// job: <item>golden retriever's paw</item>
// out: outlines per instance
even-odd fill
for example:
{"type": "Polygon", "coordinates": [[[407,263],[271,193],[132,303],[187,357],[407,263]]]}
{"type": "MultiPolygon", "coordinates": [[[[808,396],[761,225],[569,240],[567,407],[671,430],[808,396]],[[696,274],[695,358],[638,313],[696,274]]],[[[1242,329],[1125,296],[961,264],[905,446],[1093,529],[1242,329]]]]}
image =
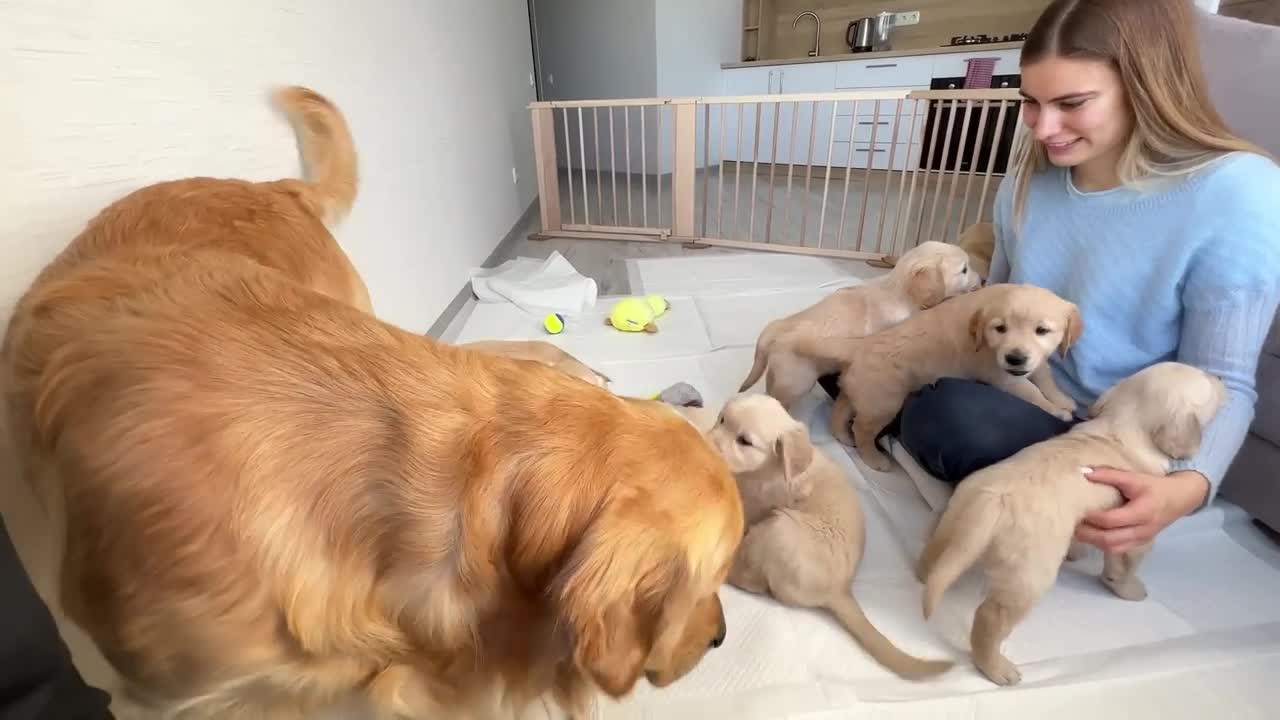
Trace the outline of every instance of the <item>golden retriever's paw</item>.
{"type": "Polygon", "coordinates": [[[1069,546],[1065,556],[1066,561],[1073,562],[1086,558],[1089,554],[1089,547],[1087,544],[1073,541],[1069,546]]]}
{"type": "Polygon", "coordinates": [[[1068,422],[1072,421],[1074,419],[1074,415],[1073,411],[1057,408],[1051,412],[1055,417],[1063,421],[1068,422]]]}
{"type": "Polygon", "coordinates": [[[881,452],[873,448],[859,448],[859,453],[864,463],[870,467],[880,472],[890,472],[893,468],[893,461],[887,456],[881,452]]]}
{"type": "Polygon", "coordinates": [[[1116,579],[1104,575],[1100,576],[1102,583],[1118,597],[1125,600],[1135,602],[1145,600],[1149,594],[1145,585],[1139,578],[1132,576],[1116,579]]]}
{"type": "Polygon", "coordinates": [[[975,663],[981,672],[985,675],[994,683],[1001,686],[1010,686],[1017,685],[1021,680],[1021,674],[1014,664],[1002,655],[998,655],[986,663],[979,661],[975,663]]]}

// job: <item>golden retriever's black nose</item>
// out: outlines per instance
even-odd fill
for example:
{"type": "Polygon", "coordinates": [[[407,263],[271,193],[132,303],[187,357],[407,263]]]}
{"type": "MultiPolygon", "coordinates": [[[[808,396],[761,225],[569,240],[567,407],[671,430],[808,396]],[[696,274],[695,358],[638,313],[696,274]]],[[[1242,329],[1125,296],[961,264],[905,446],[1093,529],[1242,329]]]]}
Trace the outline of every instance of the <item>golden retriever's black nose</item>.
{"type": "Polygon", "coordinates": [[[1028,361],[1028,356],[1024,353],[1020,351],[1011,351],[1005,355],[1005,360],[1008,365],[1016,367],[1022,366],[1028,361]]]}
{"type": "Polygon", "coordinates": [[[715,636],[710,640],[710,648],[720,648],[723,644],[725,640],[727,632],[727,625],[722,621],[715,636]]]}

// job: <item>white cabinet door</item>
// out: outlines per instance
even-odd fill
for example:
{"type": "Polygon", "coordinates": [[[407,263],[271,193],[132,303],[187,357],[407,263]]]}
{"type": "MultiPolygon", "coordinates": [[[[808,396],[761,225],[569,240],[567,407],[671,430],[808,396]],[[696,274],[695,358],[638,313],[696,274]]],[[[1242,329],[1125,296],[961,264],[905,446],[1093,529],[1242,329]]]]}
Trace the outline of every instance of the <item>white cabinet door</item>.
{"type": "Polygon", "coordinates": [[[835,91],[836,63],[817,63],[782,67],[780,76],[781,98],[785,103],[778,112],[778,150],[775,162],[825,166],[828,161],[832,124],[832,101],[811,102],[807,101],[786,102],[788,94],[828,93],[835,91]]]}
{"type": "MultiPolygon", "coordinates": [[[[773,107],[772,103],[751,103],[747,104],[710,104],[711,154],[729,161],[753,162],[758,156],[766,162],[771,153],[773,107]],[[757,128],[759,132],[759,145],[757,145],[757,128]]],[[[737,97],[775,95],[781,72],[778,67],[729,69],[724,72],[725,80],[724,95],[737,97]]]]}

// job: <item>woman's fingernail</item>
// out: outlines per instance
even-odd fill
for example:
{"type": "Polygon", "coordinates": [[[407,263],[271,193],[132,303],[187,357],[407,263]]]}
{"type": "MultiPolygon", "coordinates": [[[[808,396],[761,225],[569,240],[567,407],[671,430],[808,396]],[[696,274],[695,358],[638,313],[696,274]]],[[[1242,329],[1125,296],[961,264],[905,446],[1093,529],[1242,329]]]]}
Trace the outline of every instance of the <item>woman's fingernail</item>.
{"type": "Polygon", "coordinates": [[[1094,472],[1093,468],[1085,466],[1080,467],[1080,472],[1085,475],[1092,474],[1094,472]]]}

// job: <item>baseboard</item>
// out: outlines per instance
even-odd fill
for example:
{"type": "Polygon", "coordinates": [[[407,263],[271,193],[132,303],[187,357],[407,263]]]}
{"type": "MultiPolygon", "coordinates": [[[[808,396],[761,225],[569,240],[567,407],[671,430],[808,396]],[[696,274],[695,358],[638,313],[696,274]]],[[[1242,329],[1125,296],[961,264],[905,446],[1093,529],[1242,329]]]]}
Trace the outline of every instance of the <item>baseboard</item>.
{"type": "MultiPolygon", "coordinates": [[[[470,283],[466,282],[453,299],[440,314],[426,332],[427,337],[439,339],[473,296],[470,283]]],[[[480,267],[487,268],[494,267],[498,258],[502,256],[520,236],[522,230],[538,210],[539,206],[538,198],[535,198],[513,225],[505,236],[496,246],[480,267]]]]}

